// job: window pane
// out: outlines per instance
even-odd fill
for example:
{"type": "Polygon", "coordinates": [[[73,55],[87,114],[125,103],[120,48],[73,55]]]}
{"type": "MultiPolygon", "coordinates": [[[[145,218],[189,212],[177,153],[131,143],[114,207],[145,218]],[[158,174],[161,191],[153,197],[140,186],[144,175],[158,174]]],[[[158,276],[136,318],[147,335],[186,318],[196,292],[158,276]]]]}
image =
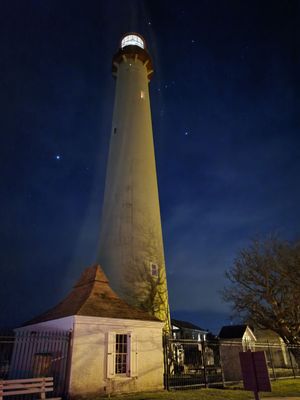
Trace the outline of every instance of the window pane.
{"type": "Polygon", "coordinates": [[[158,277],[158,265],[154,263],[150,263],[150,272],[152,276],[157,277],[158,277]]]}
{"type": "Polygon", "coordinates": [[[126,374],[127,372],[127,360],[128,356],[127,351],[127,335],[125,334],[117,334],[116,337],[116,345],[115,366],[115,373],[118,374],[126,374]]]}
{"type": "Polygon", "coordinates": [[[123,48],[126,46],[133,45],[140,46],[138,47],[144,48],[144,43],[142,39],[139,36],[135,35],[128,35],[124,37],[121,42],[121,48],[123,48]]]}

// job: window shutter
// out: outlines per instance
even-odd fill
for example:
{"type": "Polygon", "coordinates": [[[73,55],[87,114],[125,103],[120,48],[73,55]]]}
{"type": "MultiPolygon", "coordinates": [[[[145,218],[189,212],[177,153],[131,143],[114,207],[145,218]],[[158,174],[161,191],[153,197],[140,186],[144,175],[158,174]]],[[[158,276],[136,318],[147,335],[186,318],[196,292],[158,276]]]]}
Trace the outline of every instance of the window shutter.
{"type": "Polygon", "coordinates": [[[108,332],[107,337],[107,378],[111,378],[114,377],[115,373],[115,344],[116,334],[113,332],[108,332]]]}
{"type": "Polygon", "coordinates": [[[138,364],[137,360],[138,356],[137,339],[136,335],[132,333],[128,336],[130,336],[130,376],[133,377],[137,377],[138,375],[138,364]]]}

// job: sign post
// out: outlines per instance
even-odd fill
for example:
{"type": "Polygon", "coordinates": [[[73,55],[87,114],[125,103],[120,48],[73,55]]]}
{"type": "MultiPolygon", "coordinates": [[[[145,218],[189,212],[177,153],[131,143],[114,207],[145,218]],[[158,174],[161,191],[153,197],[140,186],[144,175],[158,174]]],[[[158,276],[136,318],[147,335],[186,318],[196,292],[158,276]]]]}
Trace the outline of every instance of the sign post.
{"type": "Polygon", "coordinates": [[[264,351],[252,352],[249,350],[246,352],[240,352],[239,354],[244,386],[245,390],[254,391],[255,400],[259,400],[259,391],[271,392],[271,385],[267,365],[265,353],[264,351]]]}

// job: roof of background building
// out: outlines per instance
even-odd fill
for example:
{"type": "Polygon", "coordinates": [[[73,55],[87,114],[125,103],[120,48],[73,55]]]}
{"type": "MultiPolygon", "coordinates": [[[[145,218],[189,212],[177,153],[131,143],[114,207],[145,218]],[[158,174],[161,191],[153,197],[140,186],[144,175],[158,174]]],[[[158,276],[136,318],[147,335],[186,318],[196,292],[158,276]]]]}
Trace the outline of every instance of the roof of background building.
{"type": "Polygon", "coordinates": [[[283,340],[280,337],[277,333],[271,330],[267,329],[261,329],[256,327],[254,330],[255,335],[259,343],[260,342],[266,342],[274,344],[281,344],[283,340]]]}
{"type": "Polygon", "coordinates": [[[233,339],[242,338],[248,326],[249,325],[231,325],[227,326],[223,326],[220,331],[219,335],[218,335],[220,339],[233,339]]]}
{"type": "Polygon", "coordinates": [[[143,311],[128,304],[123,300],[113,291],[109,285],[109,281],[99,265],[95,265],[86,269],[77,283],[67,297],[57,305],[39,316],[25,323],[24,325],[29,325],[74,315],[113,318],[130,319],[156,321],[160,320],[144,311],[143,311]]]}
{"type": "Polygon", "coordinates": [[[190,322],[173,319],[171,319],[171,324],[179,328],[183,329],[198,330],[196,331],[208,332],[208,330],[206,329],[204,329],[191,323],[190,322]]]}

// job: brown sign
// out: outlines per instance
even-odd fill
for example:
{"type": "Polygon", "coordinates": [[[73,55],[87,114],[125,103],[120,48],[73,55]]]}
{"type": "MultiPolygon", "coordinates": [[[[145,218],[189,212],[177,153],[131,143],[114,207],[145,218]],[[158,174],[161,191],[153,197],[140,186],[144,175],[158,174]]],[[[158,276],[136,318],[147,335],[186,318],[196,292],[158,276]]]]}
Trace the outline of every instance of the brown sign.
{"type": "Polygon", "coordinates": [[[267,365],[265,353],[264,351],[260,351],[256,352],[247,351],[247,352],[239,352],[240,362],[245,390],[249,390],[257,393],[261,391],[271,392],[271,385],[267,365]]]}

